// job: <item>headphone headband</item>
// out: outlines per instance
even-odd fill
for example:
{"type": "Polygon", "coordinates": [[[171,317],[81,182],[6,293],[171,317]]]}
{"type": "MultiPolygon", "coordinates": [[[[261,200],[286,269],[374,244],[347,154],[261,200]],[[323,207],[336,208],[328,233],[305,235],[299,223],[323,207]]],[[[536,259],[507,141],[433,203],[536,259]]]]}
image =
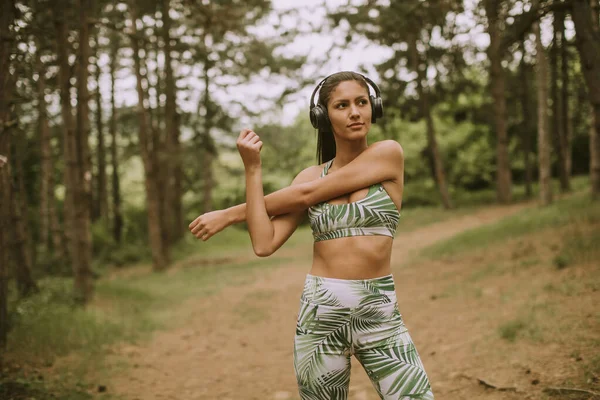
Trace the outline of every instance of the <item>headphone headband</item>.
{"type": "MultiPolygon", "coordinates": [[[[362,74],[357,74],[359,75],[374,89],[376,98],[380,98],[381,96],[380,90],[376,84],[370,79],[362,74]]],[[[317,92],[326,80],[333,75],[333,74],[326,77],[320,81],[314,90],[311,96],[310,102],[310,106],[311,108],[315,106],[314,99],[317,92]]]]}
{"type": "MultiPolygon", "coordinates": [[[[318,103],[314,103],[316,93],[322,86],[326,80],[333,75],[329,75],[318,83],[311,96],[310,101],[310,109],[309,116],[312,124],[315,129],[320,129],[331,125],[329,119],[326,106],[318,103]]],[[[378,86],[371,80],[367,77],[361,74],[358,74],[364,79],[368,86],[370,85],[375,92],[375,96],[373,96],[368,92],[371,105],[371,122],[375,123],[377,118],[381,118],[383,115],[383,104],[378,86]]]]}

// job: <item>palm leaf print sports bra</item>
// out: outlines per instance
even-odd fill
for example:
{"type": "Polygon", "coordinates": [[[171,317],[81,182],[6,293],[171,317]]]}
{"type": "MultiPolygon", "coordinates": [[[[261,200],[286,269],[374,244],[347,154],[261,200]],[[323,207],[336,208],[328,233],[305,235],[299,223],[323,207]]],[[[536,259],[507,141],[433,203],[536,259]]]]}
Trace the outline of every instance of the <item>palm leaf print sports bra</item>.
{"type": "MultiPolygon", "coordinates": [[[[377,235],[394,237],[399,222],[400,212],[380,182],[370,186],[367,196],[360,200],[346,204],[331,204],[324,202],[311,206],[307,211],[315,242],[343,237],[377,235]]],[[[326,175],[334,159],[326,163],[320,178],[326,175]]]]}

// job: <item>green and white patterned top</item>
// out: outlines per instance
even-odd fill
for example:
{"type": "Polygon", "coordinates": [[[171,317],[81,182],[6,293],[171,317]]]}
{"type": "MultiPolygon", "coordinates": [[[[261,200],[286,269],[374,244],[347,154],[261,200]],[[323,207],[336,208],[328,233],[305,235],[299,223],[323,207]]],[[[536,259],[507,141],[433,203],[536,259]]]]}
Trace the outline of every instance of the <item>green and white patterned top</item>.
{"type": "MultiPolygon", "coordinates": [[[[396,206],[380,182],[370,186],[367,196],[360,200],[346,204],[331,204],[324,202],[311,206],[308,210],[309,221],[312,229],[315,242],[344,237],[374,235],[380,235],[394,237],[399,221],[400,214],[396,206]]],[[[326,163],[320,178],[325,176],[333,162],[333,159],[326,163]]]]}

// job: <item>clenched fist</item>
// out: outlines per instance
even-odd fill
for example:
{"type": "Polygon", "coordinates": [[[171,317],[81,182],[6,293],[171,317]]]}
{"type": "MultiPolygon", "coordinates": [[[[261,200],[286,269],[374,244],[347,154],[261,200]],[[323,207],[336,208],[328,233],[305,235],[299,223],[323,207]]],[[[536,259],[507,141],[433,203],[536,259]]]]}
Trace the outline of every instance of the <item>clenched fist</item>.
{"type": "Polygon", "coordinates": [[[246,169],[256,167],[261,165],[260,152],[263,144],[258,135],[250,129],[243,129],[240,134],[236,142],[237,147],[246,169]]]}

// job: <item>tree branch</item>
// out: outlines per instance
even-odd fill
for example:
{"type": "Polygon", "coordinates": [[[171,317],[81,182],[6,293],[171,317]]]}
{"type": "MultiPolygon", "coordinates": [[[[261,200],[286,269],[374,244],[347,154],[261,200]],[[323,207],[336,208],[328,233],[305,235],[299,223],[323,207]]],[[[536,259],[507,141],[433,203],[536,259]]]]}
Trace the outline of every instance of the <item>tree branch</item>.
{"type": "Polygon", "coordinates": [[[529,11],[515,17],[515,22],[505,29],[499,48],[500,55],[502,54],[514,43],[520,40],[523,36],[531,27],[534,22],[539,20],[548,13],[558,11],[569,11],[572,6],[572,0],[568,0],[564,2],[558,2],[546,3],[545,5],[532,7],[529,11]]]}

